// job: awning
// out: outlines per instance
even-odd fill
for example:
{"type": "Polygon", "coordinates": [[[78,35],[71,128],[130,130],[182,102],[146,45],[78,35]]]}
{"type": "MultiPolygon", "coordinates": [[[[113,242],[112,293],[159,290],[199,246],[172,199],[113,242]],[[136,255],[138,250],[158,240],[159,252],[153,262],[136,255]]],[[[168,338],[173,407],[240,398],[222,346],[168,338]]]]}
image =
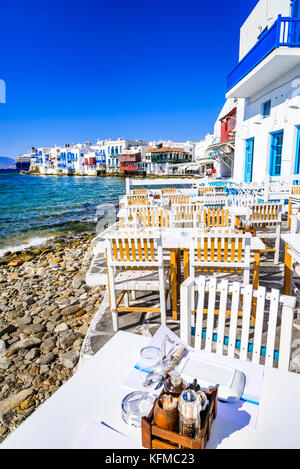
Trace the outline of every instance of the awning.
{"type": "Polygon", "coordinates": [[[235,142],[233,141],[229,142],[221,143],[216,143],[209,146],[208,147],[206,151],[209,153],[211,152],[212,154],[212,156],[217,155],[223,154],[228,155],[233,152],[234,152],[235,146],[235,142]]]}

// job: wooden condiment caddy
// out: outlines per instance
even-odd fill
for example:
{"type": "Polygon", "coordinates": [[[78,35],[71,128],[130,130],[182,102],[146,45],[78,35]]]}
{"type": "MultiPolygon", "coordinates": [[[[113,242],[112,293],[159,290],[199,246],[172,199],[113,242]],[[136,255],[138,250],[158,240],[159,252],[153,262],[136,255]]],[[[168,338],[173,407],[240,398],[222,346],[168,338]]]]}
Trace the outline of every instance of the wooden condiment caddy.
{"type": "Polygon", "coordinates": [[[158,427],[154,421],[154,408],[157,401],[164,393],[164,390],[159,397],[154,403],[154,405],[148,417],[143,417],[141,422],[142,438],[142,443],[145,448],[154,449],[177,449],[181,447],[191,449],[204,449],[207,442],[210,436],[211,427],[213,420],[216,416],[217,412],[217,388],[212,388],[209,392],[205,392],[208,398],[209,403],[205,410],[201,411],[200,415],[201,419],[201,427],[199,439],[192,439],[175,432],[158,427]]]}

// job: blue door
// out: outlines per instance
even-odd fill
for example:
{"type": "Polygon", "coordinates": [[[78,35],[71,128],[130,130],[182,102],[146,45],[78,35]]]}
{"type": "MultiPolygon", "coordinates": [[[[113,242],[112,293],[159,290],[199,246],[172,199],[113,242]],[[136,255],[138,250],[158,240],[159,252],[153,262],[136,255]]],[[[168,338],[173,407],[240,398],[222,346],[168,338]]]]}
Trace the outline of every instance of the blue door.
{"type": "Polygon", "coordinates": [[[296,148],[295,159],[294,170],[294,174],[300,174],[300,126],[298,126],[297,129],[297,137],[296,148]]]}
{"type": "Polygon", "coordinates": [[[293,0],[292,6],[291,9],[291,17],[294,18],[299,18],[300,16],[300,0],[293,0]]]}
{"type": "MultiPolygon", "coordinates": [[[[300,41],[300,25],[299,21],[292,21],[289,26],[290,30],[290,38],[291,45],[298,45],[300,41]]],[[[299,20],[300,16],[300,0],[294,0],[291,7],[291,17],[299,20]]]]}
{"type": "Polygon", "coordinates": [[[283,131],[279,131],[271,134],[271,145],[270,154],[269,175],[272,176],[280,176],[281,174],[282,149],[283,147],[283,137],[284,133],[283,131]]]}
{"type": "Polygon", "coordinates": [[[247,182],[252,182],[253,162],[254,142],[254,138],[251,138],[246,140],[246,146],[245,165],[245,172],[244,181],[247,182]]]}

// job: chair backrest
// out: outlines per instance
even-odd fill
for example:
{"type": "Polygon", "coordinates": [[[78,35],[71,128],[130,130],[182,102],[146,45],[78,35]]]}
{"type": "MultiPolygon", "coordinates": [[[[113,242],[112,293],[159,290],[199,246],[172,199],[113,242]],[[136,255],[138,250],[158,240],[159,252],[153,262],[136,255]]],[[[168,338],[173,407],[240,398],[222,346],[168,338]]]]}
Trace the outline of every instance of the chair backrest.
{"type": "Polygon", "coordinates": [[[148,196],[134,195],[127,195],[125,201],[126,199],[126,202],[127,206],[132,205],[147,205],[150,203],[149,200],[148,196]]]}
{"type": "Polygon", "coordinates": [[[107,253],[107,262],[109,267],[113,267],[118,270],[131,269],[143,269],[159,267],[163,266],[163,256],[161,235],[157,233],[133,232],[118,231],[118,232],[109,233],[105,236],[107,253]]]}
{"type": "Polygon", "coordinates": [[[173,219],[173,223],[175,228],[188,227],[193,227],[193,224],[194,214],[197,209],[198,205],[194,204],[173,204],[172,207],[173,219]]]}
{"type": "Polygon", "coordinates": [[[196,224],[198,221],[198,227],[200,222],[205,223],[206,227],[210,228],[221,227],[230,227],[230,214],[229,209],[219,208],[212,208],[202,207],[200,211],[195,214],[196,218],[196,224]]]}
{"type": "Polygon", "coordinates": [[[292,186],[292,195],[299,195],[300,193],[300,187],[299,185],[297,186],[292,186]]]}
{"type": "Polygon", "coordinates": [[[249,207],[250,213],[250,223],[255,224],[276,224],[276,222],[281,222],[282,204],[274,203],[263,203],[261,204],[254,204],[249,207]]]}
{"type": "Polygon", "coordinates": [[[137,189],[133,189],[132,192],[133,195],[148,195],[148,189],[146,188],[139,188],[137,189]]]}
{"type": "Polygon", "coordinates": [[[279,369],[288,370],[289,368],[293,321],[296,298],[280,295],[279,290],[273,289],[268,293],[263,286],[254,291],[252,285],[243,286],[238,282],[231,283],[226,280],[217,281],[216,277],[208,280],[205,276],[201,276],[196,279],[188,278],[181,286],[180,336],[183,341],[190,345],[194,345],[196,349],[202,349],[206,351],[237,358],[263,364],[270,367],[278,366],[279,369]],[[279,350],[275,350],[275,345],[278,341],[277,325],[280,324],[279,350]],[[255,322],[251,324],[251,317],[255,317],[255,322]],[[195,307],[195,311],[191,310],[195,307]]]}
{"type": "Polygon", "coordinates": [[[249,283],[251,255],[250,256],[251,233],[240,234],[232,233],[226,231],[218,232],[214,232],[197,234],[194,238],[189,251],[190,269],[191,276],[194,276],[195,270],[205,272],[220,272],[239,273],[243,272],[244,276],[244,284],[249,283]]]}
{"type": "Polygon", "coordinates": [[[135,207],[135,212],[136,228],[140,229],[147,228],[173,228],[173,216],[171,210],[162,207],[156,206],[142,206],[140,207],[135,207]]]}
{"type": "Polygon", "coordinates": [[[190,201],[190,197],[187,195],[171,195],[170,197],[170,201],[171,205],[178,204],[188,204],[190,201]]]}
{"type": "Polygon", "coordinates": [[[210,194],[215,194],[215,192],[216,192],[214,188],[209,186],[199,186],[198,189],[198,196],[200,196],[210,194]]]}
{"type": "Polygon", "coordinates": [[[174,188],[170,187],[166,187],[168,188],[162,188],[161,191],[162,195],[174,195],[177,191],[178,193],[178,189],[173,187],[174,188]]]}

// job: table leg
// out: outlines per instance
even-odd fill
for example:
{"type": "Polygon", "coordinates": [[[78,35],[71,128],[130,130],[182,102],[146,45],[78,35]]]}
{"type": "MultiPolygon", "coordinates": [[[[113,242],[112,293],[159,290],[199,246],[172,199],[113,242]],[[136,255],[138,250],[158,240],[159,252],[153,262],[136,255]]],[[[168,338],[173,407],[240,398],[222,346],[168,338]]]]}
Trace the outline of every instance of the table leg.
{"type": "Polygon", "coordinates": [[[188,249],[184,249],[184,280],[186,280],[190,275],[189,255],[189,251],[188,249]]]}
{"type": "Polygon", "coordinates": [[[291,222],[292,208],[292,203],[290,199],[289,198],[288,211],[288,228],[292,227],[291,226],[291,222]]]}
{"type": "Polygon", "coordinates": [[[291,290],[291,286],[292,266],[292,258],[288,251],[289,248],[287,242],[285,245],[285,259],[284,278],[284,289],[283,291],[285,295],[290,295],[291,290]]]}
{"type": "MultiPolygon", "coordinates": [[[[253,275],[253,290],[257,290],[259,286],[259,280],[260,260],[260,251],[254,251],[253,275]]],[[[252,324],[255,324],[257,302],[257,298],[253,298],[252,303],[252,312],[251,316],[252,324]]]]}
{"type": "Polygon", "coordinates": [[[254,255],[253,272],[253,289],[257,289],[259,286],[259,279],[260,261],[260,251],[254,251],[254,255]]]}
{"type": "Polygon", "coordinates": [[[177,265],[176,258],[176,249],[171,249],[170,252],[171,275],[171,288],[172,308],[172,316],[174,320],[177,320],[178,315],[177,312],[177,274],[176,263],[177,265]]]}
{"type": "Polygon", "coordinates": [[[176,256],[176,265],[177,273],[176,271],[177,277],[177,292],[178,298],[180,294],[181,276],[181,250],[179,249],[177,249],[176,256]]]}

